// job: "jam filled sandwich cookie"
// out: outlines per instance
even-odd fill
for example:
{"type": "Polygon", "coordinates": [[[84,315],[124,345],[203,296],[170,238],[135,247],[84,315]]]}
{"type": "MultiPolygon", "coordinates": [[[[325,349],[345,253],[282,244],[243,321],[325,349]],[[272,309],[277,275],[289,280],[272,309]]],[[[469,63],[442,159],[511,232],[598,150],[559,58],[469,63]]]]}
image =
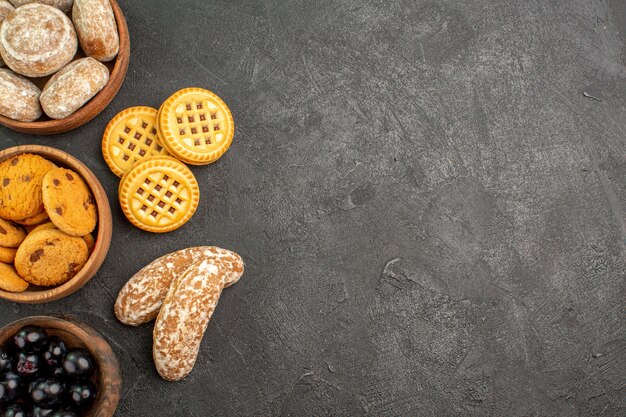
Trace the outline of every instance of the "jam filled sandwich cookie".
{"type": "Polygon", "coordinates": [[[0,162],[0,218],[17,221],[40,215],[44,209],[42,198],[41,185],[45,174],[56,167],[53,163],[37,155],[29,154],[22,154],[0,162]]]}
{"type": "Polygon", "coordinates": [[[175,93],[162,104],[158,116],[159,132],[167,149],[171,155],[186,163],[194,165],[204,165],[217,161],[230,147],[234,134],[234,121],[230,110],[223,100],[210,91],[199,88],[186,88],[175,93]]]}
{"type": "Polygon", "coordinates": [[[197,209],[200,195],[197,180],[187,166],[174,158],[163,156],[154,156],[141,160],[131,167],[120,182],[118,195],[122,210],[130,222],[137,227],[150,232],[161,233],[172,231],[184,225],[193,215],[197,209]]]}
{"type": "Polygon", "coordinates": [[[70,236],[57,229],[48,229],[29,234],[17,251],[15,259],[15,267],[20,277],[27,282],[34,285],[47,286],[60,285],[72,278],[85,264],[89,256],[87,245],[81,237],[70,236]]]}
{"type": "Polygon", "coordinates": [[[73,171],[63,168],[57,168],[47,172],[42,181],[42,187],[43,203],[52,223],[60,230],[71,236],[84,236],[93,231],[97,223],[97,212],[94,199],[88,187],[82,178],[73,171]]]}
{"type": "Polygon", "coordinates": [[[115,116],[109,123],[103,135],[102,144],[102,151],[105,161],[114,174],[121,178],[127,172],[134,163],[146,157],[162,155],[168,155],[157,132],[157,110],[150,107],[138,106],[126,109],[115,116]]]}

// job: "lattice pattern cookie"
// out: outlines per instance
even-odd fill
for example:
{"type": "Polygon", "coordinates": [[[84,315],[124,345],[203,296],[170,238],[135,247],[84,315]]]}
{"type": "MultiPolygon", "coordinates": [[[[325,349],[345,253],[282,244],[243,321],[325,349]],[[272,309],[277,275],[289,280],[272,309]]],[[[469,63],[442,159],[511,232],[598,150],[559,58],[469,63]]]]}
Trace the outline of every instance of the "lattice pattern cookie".
{"type": "Polygon", "coordinates": [[[196,211],[199,200],[199,187],[196,179],[188,167],[174,158],[163,156],[155,156],[146,158],[138,162],[125,174],[120,183],[119,190],[119,199],[123,212],[132,224],[139,228],[150,232],[161,233],[172,231],[180,227],[188,221],[196,211]]]}
{"type": "Polygon", "coordinates": [[[104,133],[102,141],[102,153],[107,164],[117,176],[122,177],[134,163],[146,157],[160,155],[169,155],[163,145],[158,133],[156,120],[157,110],[149,107],[138,106],[129,108],[121,112],[110,121],[104,133]]]}
{"type": "Polygon", "coordinates": [[[234,134],[234,121],[229,108],[219,97],[210,91],[198,88],[188,88],[179,91],[166,100],[160,108],[158,118],[159,131],[165,146],[171,154],[184,162],[195,165],[204,165],[217,161],[230,147],[234,134]]]}

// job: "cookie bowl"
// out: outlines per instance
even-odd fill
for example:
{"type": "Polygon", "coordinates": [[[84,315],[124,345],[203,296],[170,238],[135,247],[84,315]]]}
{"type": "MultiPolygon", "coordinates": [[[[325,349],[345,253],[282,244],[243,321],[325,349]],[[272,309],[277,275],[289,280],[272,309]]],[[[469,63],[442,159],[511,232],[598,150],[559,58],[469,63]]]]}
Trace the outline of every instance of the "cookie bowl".
{"type": "MultiPolygon", "coordinates": [[[[110,72],[109,80],[105,87],[83,106],[68,117],[56,120],[44,115],[34,122],[22,122],[0,115],[0,124],[16,131],[38,135],[52,135],[66,132],[81,126],[91,120],[106,108],[116,95],[123,84],[128,68],[130,55],[130,39],[128,29],[124,15],[116,0],[110,0],[117,25],[119,37],[119,51],[117,57],[110,62],[104,63],[110,72]]],[[[50,77],[30,78],[41,90],[50,77]]],[[[74,60],[81,58],[85,56],[79,48],[74,60]]]]}
{"type": "Polygon", "coordinates": [[[77,319],[65,316],[54,317],[50,316],[32,316],[15,321],[0,329],[0,346],[4,345],[19,329],[25,326],[38,326],[44,328],[50,336],[58,336],[64,341],[68,348],[82,348],[87,350],[91,355],[96,363],[97,369],[92,381],[97,387],[98,393],[95,401],[85,416],[90,417],[113,417],[120,399],[121,383],[120,369],[118,360],[110,345],[97,330],[77,319]]]}
{"type": "Polygon", "coordinates": [[[11,292],[0,290],[0,297],[12,301],[22,303],[45,303],[63,298],[75,292],[87,283],[90,279],[94,277],[107,255],[110,245],[112,233],[112,216],[107,196],[101,184],[92,172],[79,160],[65,152],[54,148],[36,145],[24,145],[6,149],[0,152],[0,162],[25,153],[38,155],[61,167],[67,168],[79,174],[91,190],[96,205],[98,218],[96,228],[92,233],[95,243],[86,263],[75,276],[63,284],[53,287],[39,287],[31,284],[24,292],[11,292]]]}

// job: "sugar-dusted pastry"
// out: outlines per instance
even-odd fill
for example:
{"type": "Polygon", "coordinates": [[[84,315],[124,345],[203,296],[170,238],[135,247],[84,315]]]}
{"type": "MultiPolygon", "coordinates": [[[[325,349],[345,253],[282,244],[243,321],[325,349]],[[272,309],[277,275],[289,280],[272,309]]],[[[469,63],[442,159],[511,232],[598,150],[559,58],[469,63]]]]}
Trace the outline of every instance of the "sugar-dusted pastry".
{"type": "Polygon", "coordinates": [[[114,174],[121,177],[129,170],[132,165],[143,158],[160,155],[168,155],[167,150],[162,146],[162,142],[158,133],[156,121],[157,110],[151,107],[138,106],[128,108],[117,114],[108,124],[102,137],[102,153],[107,164],[114,174]]]}
{"type": "Polygon", "coordinates": [[[162,104],[158,114],[159,132],[167,149],[171,155],[189,164],[198,165],[208,164],[217,161],[228,149],[231,145],[234,133],[234,121],[229,108],[217,95],[207,90],[199,88],[186,88],[175,93],[162,104]]]}
{"type": "Polygon", "coordinates": [[[121,207],[125,215],[134,226],[147,231],[157,233],[164,233],[177,229],[186,223],[194,214],[198,206],[200,193],[196,178],[187,166],[175,159],[167,156],[153,156],[141,160],[131,167],[121,180],[119,186],[118,195],[121,207]]]}
{"type": "Polygon", "coordinates": [[[203,260],[218,262],[224,266],[223,271],[225,278],[225,287],[229,287],[238,281],[244,272],[244,264],[242,258],[232,251],[212,246],[202,246],[183,249],[163,256],[155,260],[133,275],[120,291],[115,304],[115,315],[124,324],[136,326],[149,322],[157,316],[162,304],[173,281],[187,270],[190,265],[203,260]]]}
{"type": "Polygon", "coordinates": [[[20,7],[6,17],[0,28],[0,53],[7,66],[17,73],[30,77],[40,77],[49,75],[54,73],[70,62],[76,53],[78,43],[75,30],[69,18],[57,8],[43,4],[31,3],[20,7]]]}
{"type": "Polygon", "coordinates": [[[78,36],[81,47],[85,54],[98,60],[105,62],[110,61],[117,56],[119,49],[119,36],[115,19],[111,5],[109,0],[75,0],[72,10],[72,17],[78,36]]]}
{"type": "Polygon", "coordinates": [[[153,356],[156,368],[162,378],[169,381],[179,381],[186,377],[194,367],[204,333],[214,312],[227,279],[227,273],[230,266],[222,263],[218,260],[204,259],[190,265],[188,269],[175,279],[169,289],[156,320],[153,333],[153,356]]]}
{"type": "Polygon", "coordinates": [[[0,69],[0,114],[4,116],[15,120],[28,122],[36,120],[41,116],[42,112],[39,100],[41,92],[37,86],[30,81],[18,75],[7,69],[0,69]]]}
{"type": "Polygon", "coordinates": [[[54,119],[61,119],[69,116],[85,104],[101,90],[107,83],[109,79],[109,72],[107,67],[100,62],[90,57],[86,57],[72,62],[64,67],[49,80],[42,91],[40,98],[41,105],[45,113],[50,117],[54,119]]]}
{"type": "Polygon", "coordinates": [[[23,6],[21,5],[32,3],[37,3],[46,4],[58,8],[64,12],[68,12],[72,8],[73,0],[11,0],[11,3],[16,7],[23,6]]]}
{"type": "MultiPolygon", "coordinates": [[[[5,0],[0,0],[0,25],[8,15],[9,14],[14,10],[16,9],[14,7],[9,1],[5,0]]],[[[0,56],[0,67],[5,66],[5,65],[4,61],[3,61],[0,56]]]]}

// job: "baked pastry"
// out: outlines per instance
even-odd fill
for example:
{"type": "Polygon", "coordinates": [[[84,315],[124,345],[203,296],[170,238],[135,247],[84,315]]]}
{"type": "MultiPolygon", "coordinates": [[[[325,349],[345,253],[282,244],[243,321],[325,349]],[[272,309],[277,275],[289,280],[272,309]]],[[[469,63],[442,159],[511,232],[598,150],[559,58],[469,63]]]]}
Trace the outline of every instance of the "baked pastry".
{"type": "Polygon", "coordinates": [[[0,262],[7,263],[13,263],[14,261],[17,249],[15,248],[0,247],[0,262]]]}
{"type": "MultiPolygon", "coordinates": [[[[8,15],[9,14],[14,10],[15,10],[14,6],[9,2],[6,0],[0,0],[0,25],[8,15]]],[[[0,56],[0,67],[5,66],[5,65],[4,61],[3,61],[0,56]]]]}
{"type": "Polygon", "coordinates": [[[36,226],[50,219],[47,213],[44,208],[41,212],[36,214],[36,215],[23,219],[15,220],[15,222],[21,225],[26,226],[36,226]]]}
{"type": "Polygon", "coordinates": [[[42,286],[51,286],[63,284],[76,275],[85,264],[89,256],[87,245],[81,237],[70,236],[57,229],[51,229],[29,234],[17,251],[15,258],[15,266],[19,276],[26,281],[32,284],[42,286]]]}
{"type": "Polygon", "coordinates": [[[28,286],[28,283],[20,278],[17,274],[14,267],[11,265],[3,263],[0,263],[0,289],[5,291],[14,292],[22,292],[26,290],[28,286]]]}
{"type": "Polygon", "coordinates": [[[165,146],[171,155],[189,164],[198,165],[208,164],[217,161],[228,149],[231,145],[234,133],[234,121],[229,108],[218,96],[207,90],[199,88],[187,88],[175,93],[162,104],[158,115],[159,131],[165,146]]]}
{"type": "Polygon", "coordinates": [[[0,218],[17,221],[37,215],[42,212],[44,208],[42,198],[41,184],[45,174],[56,167],[53,163],[37,155],[29,154],[21,154],[0,162],[0,218]]]}
{"type": "Polygon", "coordinates": [[[102,153],[107,164],[114,174],[121,177],[127,172],[134,163],[146,157],[162,155],[168,155],[167,151],[163,146],[157,130],[156,120],[157,110],[150,107],[139,106],[126,109],[116,115],[108,124],[103,135],[102,144],[102,153]]]}
{"type": "Polygon", "coordinates": [[[90,253],[92,252],[94,247],[95,247],[95,240],[92,234],[88,234],[82,237],[87,246],[89,254],[90,253]]]}
{"type": "Polygon", "coordinates": [[[51,222],[47,222],[34,227],[29,233],[34,233],[41,230],[45,230],[56,229],[57,227],[51,222]]]}
{"type": "Polygon", "coordinates": [[[57,168],[47,172],[42,181],[42,193],[43,203],[52,223],[59,229],[69,235],[81,237],[93,231],[97,223],[97,212],[95,202],[89,187],[79,175],[69,169],[57,168]]]}
{"type": "Polygon", "coordinates": [[[0,69],[0,114],[7,117],[15,120],[28,122],[36,120],[41,116],[42,112],[39,100],[41,92],[37,86],[30,81],[18,75],[7,69],[0,69]]]}
{"type": "Polygon", "coordinates": [[[11,4],[12,2],[15,7],[23,6],[21,5],[32,3],[37,3],[46,4],[57,8],[64,12],[68,12],[71,8],[74,0],[11,0],[11,4]]]}
{"type": "Polygon", "coordinates": [[[161,233],[172,231],[184,225],[193,215],[198,207],[199,197],[199,187],[195,177],[188,167],[176,159],[165,156],[156,156],[146,158],[138,162],[125,174],[120,183],[118,194],[121,207],[125,215],[134,226],[150,232],[161,233]]]}
{"type": "Polygon", "coordinates": [[[5,247],[14,248],[18,247],[22,242],[26,236],[24,229],[10,222],[0,218],[0,245],[5,247]]]}
{"type": "Polygon", "coordinates": [[[72,10],[72,17],[78,36],[81,47],[86,55],[104,62],[110,61],[117,56],[119,49],[119,36],[114,14],[109,0],[75,0],[72,10]]]}
{"type": "Polygon", "coordinates": [[[133,275],[120,291],[114,309],[116,317],[124,324],[136,326],[146,323],[156,318],[172,282],[187,270],[189,266],[203,260],[218,262],[224,266],[223,271],[225,279],[224,287],[229,287],[238,281],[244,272],[244,264],[242,258],[237,254],[228,250],[210,246],[186,248],[163,256],[155,260],[133,275]]]}
{"type": "Polygon", "coordinates": [[[162,378],[169,381],[179,381],[186,377],[194,367],[202,338],[214,311],[226,282],[226,266],[215,260],[206,259],[190,265],[188,269],[174,280],[170,287],[156,320],[153,335],[153,357],[157,371],[162,378]]]}
{"type": "Polygon", "coordinates": [[[62,119],[70,115],[80,108],[99,92],[109,82],[109,71],[107,67],[98,61],[90,57],[86,57],[72,62],[64,67],[47,82],[42,91],[40,98],[41,105],[45,113],[50,117],[54,119],[62,119]]]}
{"type": "Polygon", "coordinates": [[[17,73],[30,77],[43,77],[54,73],[70,62],[76,53],[78,43],[75,30],[69,18],[57,8],[43,4],[31,3],[20,7],[8,15],[0,27],[0,53],[7,66],[17,73]]]}

